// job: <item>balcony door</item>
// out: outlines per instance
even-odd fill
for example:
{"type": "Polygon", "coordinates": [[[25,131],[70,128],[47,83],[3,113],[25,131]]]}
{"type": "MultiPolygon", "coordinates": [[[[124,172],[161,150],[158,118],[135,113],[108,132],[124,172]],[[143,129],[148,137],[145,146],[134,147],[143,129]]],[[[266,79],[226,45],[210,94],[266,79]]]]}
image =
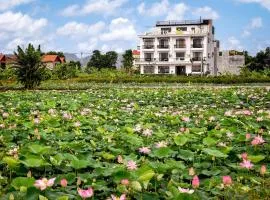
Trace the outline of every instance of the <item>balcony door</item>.
{"type": "Polygon", "coordinates": [[[176,75],[186,75],[186,66],[176,66],[176,75]]]}
{"type": "Polygon", "coordinates": [[[162,38],[160,39],[159,40],[159,48],[168,48],[169,46],[169,41],[166,37],[166,39],[162,38]]]}

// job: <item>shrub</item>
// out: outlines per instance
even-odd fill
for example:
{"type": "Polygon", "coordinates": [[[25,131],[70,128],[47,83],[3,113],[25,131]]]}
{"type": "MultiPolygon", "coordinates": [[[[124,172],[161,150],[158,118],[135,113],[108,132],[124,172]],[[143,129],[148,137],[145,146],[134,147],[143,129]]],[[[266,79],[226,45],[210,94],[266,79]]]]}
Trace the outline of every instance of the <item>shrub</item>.
{"type": "Polygon", "coordinates": [[[53,70],[53,76],[55,79],[59,79],[63,80],[76,77],[77,75],[77,71],[76,67],[73,67],[75,66],[69,63],[63,63],[65,64],[60,64],[56,66],[53,70]]]}

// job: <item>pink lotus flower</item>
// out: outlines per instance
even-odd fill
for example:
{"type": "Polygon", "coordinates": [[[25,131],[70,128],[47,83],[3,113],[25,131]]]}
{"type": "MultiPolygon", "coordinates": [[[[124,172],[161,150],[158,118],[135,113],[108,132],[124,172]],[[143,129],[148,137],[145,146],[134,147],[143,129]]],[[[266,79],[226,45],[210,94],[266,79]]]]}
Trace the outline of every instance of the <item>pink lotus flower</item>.
{"type": "Polygon", "coordinates": [[[46,189],[48,187],[52,187],[56,178],[49,179],[49,181],[47,178],[43,178],[39,180],[36,180],[34,186],[42,191],[46,189]]]}
{"type": "Polygon", "coordinates": [[[263,121],[263,118],[261,117],[257,117],[256,121],[259,122],[263,121]]]}
{"type": "Polygon", "coordinates": [[[150,147],[143,147],[139,148],[139,152],[141,153],[148,154],[152,151],[148,148],[150,147]]]}
{"type": "Polygon", "coordinates": [[[5,112],[2,114],[2,116],[4,119],[9,117],[9,113],[5,112]]]}
{"type": "Polygon", "coordinates": [[[93,190],[90,186],[87,190],[85,190],[78,188],[78,190],[77,190],[79,195],[84,199],[92,197],[94,194],[93,190]]]}
{"type": "Polygon", "coordinates": [[[241,112],[245,115],[249,115],[248,116],[252,115],[252,112],[248,110],[244,110],[241,112]]]}
{"type": "Polygon", "coordinates": [[[72,119],[72,115],[69,113],[65,113],[64,112],[63,117],[65,120],[69,120],[72,119]]]}
{"type": "Polygon", "coordinates": [[[63,187],[67,187],[68,181],[66,179],[62,179],[60,182],[60,185],[63,187]]]}
{"type": "Polygon", "coordinates": [[[193,188],[198,188],[200,184],[199,178],[196,174],[196,176],[194,176],[192,180],[192,184],[193,188]]]}
{"type": "Polygon", "coordinates": [[[223,114],[226,116],[232,116],[232,111],[227,111],[223,114]]]}
{"type": "Polygon", "coordinates": [[[160,148],[167,147],[167,142],[163,141],[159,142],[155,144],[156,148],[160,148]]]}
{"type": "Polygon", "coordinates": [[[117,162],[121,164],[123,163],[123,159],[121,155],[118,155],[117,158],[117,162]]]}
{"type": "Polygon", "coordinates": [[[193,167],[189,168],[189,174],[190,176],[194,176],[195,175],[195,171],[193,167]]]}
{"type": "Polygon", "coordinates": [[[190,118],[188,117],[182,117],[182,121],[186,122],[190,122],[190,118]]]}
{"type": "Polygon", "coordinates": [[[38,125],[40,123],[40,119],[38,118],[34,118],[34,124],[38,125]]]}
{"type": "Polygon", "coordinates": [[[222,177],[223,183],[225,186],[228,186],[232,184],[232,180],[231,176],[224,176],[222,177]]]}
{"type": "Polygon", "coordinates": [[[142,126],[139,124],[137,124],[134,129],[135,132],[140,132],[142,130],[142,126]]]}
{"type": "Polygon", "coordinates": [[[185,188],[178,187],[178,189],[180,192],[181,193],[185,193],[190,194],[194,193],[194,190],[190,189],[192,190],[188,189],[185,189],[185,188]]]}
{"type": "Polygon", "coordinates": [[[121,184],[126,186],[129,185],[129,180],[127,179],[122,179],[121,182],[121,184]]]}
{"type": "Polygon", "coordinates": [[[77,128],[81,126],[81,123],[78,121],[74,123],[74,127],[78,127],[77,128]]]}
{"type": "Polygon", "coordinates": [[[127,169],[130,170],[136,170],[137,168],[136,162],[135,162],[131,160],[132,161],[128,161],[127,164],[127,169]]]}
{"type": "Polygon", "coordinates": [[[247,160],[248,156],[248,154],[246,153],[242,153],[241,156],[243,160],[247,160]]]}
{"type": "Polygon", "coordinates": [[[145,129],[142,134],[145,136],[152,136],[153,131],[150,129],[145,129]]]}
{"type": "Polygon", "coordinates": [[[265,143],[264,138],[263,140],[262,136],[256,136],[252,141],[251,143],[254,147],[255,146],[265,143]]]}
{"type": "Polygon", "coordinates": [[[240,163],[240,167],[242,168],[251,169],[253,167],[253,163],[252,165],[251,161],[247,160],[243,160],[243,161],[244,162],[240,163]]]}
{"type": "Polygon", "coordinates": [[[263,175],[266,173],[267,169],[266,165],[262,165],[260,169],[260,174],[263,175]]]}
{"type": "Polygon", "coordinates": [[[182,127],[178,130],[180,130],[180,132],[185,132],[186,128],[182,127]]]}
{"type": "Polygon", "coordinates": [[[116,195],[111,195],[111,200],[126,200],[126,194],[122,194],[120,197],[114,196],[116,195]]]}
{"type": "Polygon", "coordinates": [[[246,140],[249,140],[251,138],[251,134],[249,133],[247,133],[246,136],[246,140]]]}

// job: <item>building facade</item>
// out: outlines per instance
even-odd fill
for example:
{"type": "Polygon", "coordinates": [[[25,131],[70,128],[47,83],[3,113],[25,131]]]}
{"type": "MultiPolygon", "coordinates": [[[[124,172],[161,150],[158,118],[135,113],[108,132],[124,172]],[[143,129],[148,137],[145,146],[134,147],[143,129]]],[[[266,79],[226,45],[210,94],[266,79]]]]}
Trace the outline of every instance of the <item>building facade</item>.
{"type": "Polygon", "coordinates": [[[215,49],[216,42],[214,37],[215,31],[212,20],[203,20],[172,21],[161,21],[156,23],[156,25],[152,31],[141,35],[139,35],[140,45],[140,59],[136,61],[136,65],[140,66],[140,70],[141,74],[165,74],[188,75],[192,75],[194,74],[199,75],[206,74],[217,75],[217,64],[214,60],[216,54],[215,49]]]}
{"type": "Polygon", "coordinates": [[[220,75],[228,73],[231,74],[239,75],[242,67],[245,65],[245,57],[243,52],[239,52],[234,50],[230,50],[225,51],[220,51],[218,57],[217,61],[218,69],[218,74],[220,75]]]}

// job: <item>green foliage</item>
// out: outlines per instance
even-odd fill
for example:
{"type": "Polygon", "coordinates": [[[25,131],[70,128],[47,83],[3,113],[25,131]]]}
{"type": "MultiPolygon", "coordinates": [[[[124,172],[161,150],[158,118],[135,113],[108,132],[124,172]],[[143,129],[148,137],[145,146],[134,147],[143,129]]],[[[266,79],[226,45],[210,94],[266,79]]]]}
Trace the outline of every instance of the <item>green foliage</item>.
{"type": "Polygon", "coordinates": [[[0,80],[11,80],[16,79],[16,72],[15,68],[11,67],[12,66],[7,66],[7,67],[3,69],[1,67],[0,70],[0,80]]]}
{"type": "Polygon", "coordinates": [[[122,64],[125,70],[126,69],[129,73],[132,67],[133,67],[133,63],[134,59],[133,57],[132,50],[126,50],[124,54],[123,55],[123,59],[122,64]]]}
{"type": "Polygon", "coordinates": [[[65,57],[64,53],[62,52],[51,51],[44,54],[49,55],[58,55],[60,57],[65,57]]]}
{"type": "Polygon", "coordinates": [[[40,45],[36,50],[32,44],[29,44],[25,51],[19,46],[18,47],[17,52],[14,52],[15,56],[17,57],[17,61],[16,66],[15,64],[16,70],[17,80],[23,85],[25,89],[32,89],[37,86],[39,86],[43,78],[42,77],[45,68],[41,63],[41,54],[40,45]]]}
{"type": "Polygon", "coordinates": [[[246,66],[249,70],[254,71],[258,71],[269,70],[270,66],[270,47],[268,47],[264,50],[266,51],[261,51],[257,53],[255,57],[249,56],[247,52],[245,52],[245,56],[246,66]]]}
{"type": "MultiPolygon", "coordinates": [[[[269,106],[270,98],[268,89],[257,87],[206,88],[200,87],[192,87],[177,89],[168,87],[158,88],[140,88],[136,87],[126,88],[121,85],[117,89],[116,85],[104,84],[98,87],[91,82],[91,87],[86,91],[44,91],[40,92],[28,91],[9,91],[0,93],[0,193],[1,199],[81,199],[78,194],[77,188],[87,189],[91,186],[94,190],[94,199],[108,199],[113,194],[119,196],[126,193],[128,199],[263,199],[270,199],[270,175],[269,171],[270,161],[269,153],[270,129],[269,106]],[[35,181],[39,179],[45,180],[55,178],[54,184],[42,191],[34,186],[35,181]],[[253,165],[251,169],[241,168],[242,159],[241,154],[247,152],[247,158],[253,165]],[[200,185],[197,189],[192,188],[193,173],[199,177],[200,185]],[[223,176],[232,176],[232,186],[222,184],[223,176]],[[252,141],[259,135],[266,142],[254,146],[252,141]],[[186,189],[194,189],[193,193],[182,193],[179,187],[186,189]],[[136,162],[137,167],[133,170],[129,169],[130,161],[136,162]],[[59,184],[62,179],[67,179],[67,186],[63,187],[59,184]],[[267,169],[265,173],[260,173],[260,168],[265,165],[267,169]],[[142,147],[150,151],[142,153],[142,147]],[[250,134],[250,139],[246,138],[246,133],[250,134]],[[182,117],[189,117],[188,122],[182,117]],[[39,119],[37,124],[35,118],[39,119]]],[[[102,72],[109,73],[109,69],[103,69],[96,73],[102,76],[102,72]]]]}
{"type": "Polygon", "coordinates": [[[116,68],[116,64],[118,56],[116,52],[112,51],[107,52],[106,54],[102,54],[99,50],[94,50],[92,55],[88,63],[87,64],[86,71],[87,73],[91,73],[93,68],[98,68],[96,69],[100,70],[103,68],[116,68]]]}
{"type": "Polygon", "coordinates": [[[64,64],[60,64],[56,65],[52,72],[53,73],[53,77],[57,79],[63,80],[73,78],[77,76],[77,66],[72,63],[62,63],[64,64]]]}

